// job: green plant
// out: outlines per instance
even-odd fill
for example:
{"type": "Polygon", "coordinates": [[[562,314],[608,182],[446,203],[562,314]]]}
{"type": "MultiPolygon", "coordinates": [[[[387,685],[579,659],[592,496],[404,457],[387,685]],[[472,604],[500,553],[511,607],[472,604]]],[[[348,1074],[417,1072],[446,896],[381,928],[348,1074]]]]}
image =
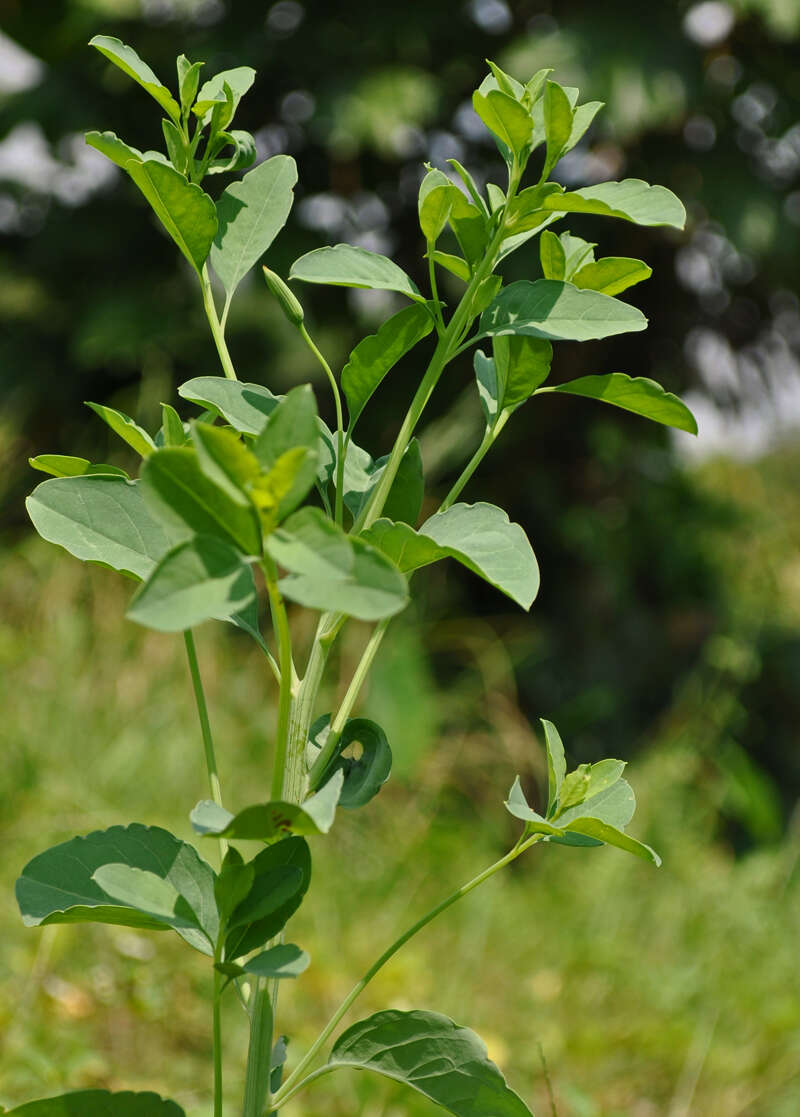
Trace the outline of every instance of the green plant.
{"type": "MultiPolygon", "coordinates": [[[[27,925],[93,921],[175,932],[211,961],[213,981],[212,1014],[214,1116],[222,1115],[222,996],[238,996],[251,1024],[243,1107],[245,1117],[275,1112],[313,1081],[342,1067],[368,1069],[404,1082],[458,1117],[520,1117],[531,1112],[489,1059],[477,1035],[432,1011],[381,1011],[341,1032],[319,1066],[327,1042],[364,987],[402,946],[430,921],[535,844],[614,845],[658,864],[655,852],[626,833],[636,803],[621,761],[610,759],[569,772],[556,726],[543,721],[548,773],[547,803],[541,814],[529,805],[517,778],[505,806],[524,826],[512,850],[421,917],[380,954],[285,1079],[286,1043],[275,1027],[280,982],[303,974],[310,957],[284,938],[284,927],[305,897],[312,873],[308,838],[329,832],[338,808],[363,808],[379,791],[391,772],[391,747],[378,724],[350,715],[391,619],[408,604],[411,574],[430,563],[452,557],[528,610],[539,588],[538,565],[524,531],[496,506],[456,501],[512,414],[531,397],[554,391],[596,398],[665,424],[694,432],[694,419],[681,401],[650,380],[613,373],[547,386],[554,340],[582,341],[645,328],[643,314],[614,296],[651,274],[640,260],[594,257],[594,245],[548,227],[571,212],[613,216],[641,224],[683,227],[684,208],[668,190],[633,179],[570,191],[547,179],[556,162],[580,140],[598,110],[540,72],[524,86],[495,66],[475,94],[474,107],[495,138],[507,169],[507,189],[489,182],[483,195],[467,170],[451,160],[465,191],[440,170],[429,168],[420,187],[419,214],[429,268],[429,298],[389,259],[347,244],[313,250],[294,263],[290,280],[387,290],[406,296],[410,303],[355,347],[338,381],[311,337],[297,296],[277,274],[263,268],[268,288],[326,373],[336,409],[336,431],[321,421],[310,384],[279,397],[258,383],[239,382],[225,337],[228,312],[238,285],[264,254],[288,218],[296,176],[293,159],[280,155],[258,165],[214,200],[200,186],[207,175],[244,169],[255,161],[253,138],[229,126],[255,75],[247,66],[223,72],[200,86],[200,65],[179,57],[177,100],[128,46],[102,35],[91,43],[161,104],[167,154],[137,151],[110,133],[89,132],[87,141],[128,172],[196,274],[224,377],[196,377],[180,387],[179,396],[202,410],[190,423],[164,403],[162,428],[153,436],[119,410],[90,405],[142,458],[141,478],[73,456],[41,455],[30,464],[52,475],[29,497],[28,510],[38,532],[77,557],[115,569],[139,582],[127,615],[150,628],[183,634],[200,723],[211,795],[190,813],[195,832],[219,842],[219,870],[166,830],[134,823],[72,839],[33,858],[17,882],[17,900],[27,925]],[[211,618],[234,624],[254,638],[278,687],[270,799],[232,811],[225,808],[192,627],[211,618]],[[473,356],[486,433],[437,511],[418,527],[425,483],[414,429],[449,363],[483,339],[492,347],[473,356]],[[434,349],[389,454],[375,461],[352,437],[371,395],[398,361],[431,334],[434,349]],[[317,717],[317,699],[330,652],[349,617],[375,624],[337,711],[317,717]],[[542,279],[504,284],[497,265],[539,234],[542,279]],[[298,650],[292,637],[286,601],[321,613],[309,648],[298,650]],[[437,290],[437,267],[453,273],[465,287],[449,319],[437,290]],[[276,654],[262,633],[256,575],[264,579],[276,654]],[[521,187],[531,154],[542,146],[545,157],[537,183],[521,187]],[[262,851],[246,862],[236,842],[263,842],[262,851]],[[209,263],[225,291],[221,314],[210,280],[209,263]],[[436,247],[446,233],[452,252],[436,247]]],[[[17,1115],[180,1114],[177,1104],[148,1095],[86,1091],[19,1106],[17,1115]]]]}

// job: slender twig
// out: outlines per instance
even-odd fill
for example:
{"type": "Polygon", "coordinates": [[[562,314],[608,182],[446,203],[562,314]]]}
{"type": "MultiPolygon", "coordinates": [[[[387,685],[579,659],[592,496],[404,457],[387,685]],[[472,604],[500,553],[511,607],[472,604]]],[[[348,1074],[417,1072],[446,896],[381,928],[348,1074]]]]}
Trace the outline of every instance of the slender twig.
{"type": "Polygon", "coordinates": [[[214,1075],[214,1117],[223,1117],[223,1105],[222,1048],[221,1009],[222,975],[218,970],[214,969],[213,984],[213,1053],[214,1075]]]}
{"type": "Polygon", "coordinates": [[[337,451],[335,497],[335,522],[341,526],[343,521],[343,485],[345,452],[344,441],[345,437],[341,396],[335,377],[327,361],[309,334],[303,322],[299,326],[301,336],[322,367],[329,381],[333,395],[337,420],[337,451]]]}
{"type": "Polygon", "coordinates": [[[288,619],[284,602],[277,585],[277,571],[271,558],[266,555],[263,564],[274,630],[279,653],[280,683],[277,730],[272,782],[272,799],[280,799],[283,788],[287,754],[294,668],[288,619]]]}
{"type": "Polygon", "coordinates": [[[478,467],[505,425],[511,412],[503,411],[493,424],[486,429],[482,441],[441,504],[439,511],[445,511],[453,504],[478,467]]]}
{"type": "Polygon", "coordinates": [[[427,255],[429,271],[429,276],[432,298],[434,305],[434,319],[437,332],[440,337],[445,333],[445,326],[439,299],[435,268],[435,261],[433,256],[434,248],[434,243],[429,241],[427,247],[427,255]]]}

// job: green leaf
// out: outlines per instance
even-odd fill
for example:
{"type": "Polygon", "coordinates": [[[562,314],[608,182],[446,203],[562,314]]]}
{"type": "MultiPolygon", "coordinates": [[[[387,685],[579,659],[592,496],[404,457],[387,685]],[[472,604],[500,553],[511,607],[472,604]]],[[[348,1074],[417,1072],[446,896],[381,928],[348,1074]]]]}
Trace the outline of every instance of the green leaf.
{"type": "Polygon", "coordinates": [[[198,89],[200,72],[204,63],[200,62],[191,63],[185,55],[181,54],[176,60],[179,94],[182,112],[187,114],[194,100],[198,89]]]}
{"type": "Polygon", "coordinates": [[[88,459],[68,455],[50,454],[43,454],[28,459],[29,464],[35,469],[55,477],[75,477],[85,475],[111,475],[128,479],[128,475],[125,471],[118,467],[106,464],[91,464],[88,459]]]}
{"type": "Polygon", "coordinates": [[[209,536],[197,535],[168,553],[137,592],[126,614],[128,618],[148,627],[165,632],[182,631],[209,619],[227,620],[256,600],[256,590],[251,567],[243,562],[239,553],[222,540],[209,536]]]}
{"type": "Polygon", "coordinates": [[[177,412],[170,404],[162,403],[162,433],[163,445],[170,446],[181,446],[186,444],[187,438],[183,423],[177,412]]]}
{"type": "Polygon", "coordinates": [[[587,102],[574,108],[572,127],[567,141],[563,150],[562,155],[574,148],[587,131],[600,109],[604,107],[604,102],[587,102]]]}
{"type": "Polygon", "coordinates": [[[152,70],[131,47],[121,42],[118,38],[98,34],[90,40],[89,45],[94,47],[110,61],[135,81],[153,97],[176,123],[180,123],[180,107],[167,87],[163,85],[152,70]]]}
{"type": "Polygon", "coordinates": [[[290,833],[307,835],[328,833],[333,823],[344,777],[344,773],[336,772],[320,790],[300,804],[282,801],[273,801],[248,807],[234,815],[209,800],[200,801],[193,810],[190,817],[195,831],[205,836],[218,836],[235,840],[252,840],[272,842],[290,833]]]}
{"type": "Polygon", "coordinates": [[[599,375],[591,375],[547,389],[543,389],[595,399],[608,403],[655,421],[697,435],[697,424],[690,410],[677,396],[664,390],[657,382],[645,377],[632,378],[621,372],[599,375]]]}
{"type": "Polygon", "coordinates": [[[446,253],[436,250],[433,254],[433,258],[435,262],[449,271],[457,277],[465,282],[469,282],[471,275],[471,269],[465,260],[452,254],[446,253]]]}
{"type": "Polygon", "coordinates": [[[99,404],[86,401],[87,405],[118,435],[144,458],[148,457],[156,448],[155,444],[151,436],[132,419],[121,411],[99,404]]]}
{"type": "Polygon", "coordinates": [[[565,151],[567,147],[573,127],[573,114],[572,107],[565,91],[558,83],[548,80],[545,85],[543,101],[544,124],[546,139],[546,150],[545,167],[542,177],[546,177],[565,151]]]}
{"type": "Polygon", "coordinates": [[[437,169],[431,169],[424,177],[419,189],[418,200],[418,212],[421,231],[429,245],[436,242],[446,226],[452,205],[451,190],[452,183],[446,174],[437,169]]]}
{"type": "Polygon", "coordinates": [[[589,288],[608,295],[615,295],[638,283],[648,279],[652,273],[652,269],[641,260],[628,258],[607,257],[595,262],[588,263],[579,269],[571,278],[571,282],[578,288],[589,288]]]}
{"type": "Polygon", "coordinates": [[[227,959],[239,957],[259,948],[280,932],[288,920],[302,903],[311,879],[311,859],[308,845],[303,837],[293,836],[279,841],[263,850],[249,863],[254,873],[253,885],[247,897],[237,905],[234,921],[238,925],[226,936],[225,951],[227,959]]]}
{"type": "Polygon", "coordinates": [[[530,608],[539,588],[539,572],[535,557],[524,531],[517,523],[511,523],[503,510],[487,503],[455,504],[445,511],[435,514],[416,531],[406,525],[379,519],[364,536],[378,546],[406,573],[447,557],[452,557],[505,594],[526,610],[530,608]]]}
{"type": "Polygon", "coordinates": [[[247,498],[243,497],[238,501],[209,478],[202,469],[196,451],[188,447],[157,449],[146,461],[142,471],[142,481],[146,497],[167,521],[197,534],[215,536],[248,555],[261,555],[261,530],[256,510],[247,498]]]}
{"type": "Polygon", "coordinates": [[[267,160],[227,187],[217,203],[218,228],[210,254],[210,262],[230,298],[241,280],[258,261],[284,226],[293,203],[293,189],[297,181],[297,169],[294,159],[285,155],[278,155],[267,160]]]}
{"type": "Polygon", "coordinates": [[[397,291],[416,301],[425,302],[424,298],[406,273],[386,257],[349,244],[339,244],[335,246],[315,249],[298,259],[292,266],[289,278],[314,283],[372,289],[397,291]]]}
{"type": "Polygon", "coordinates": [[[476,91],[473,95],[473,106],[477,114],[489,130],[516,156],[518,163],[524,163],[531,141],[533,129],[533,121],[530,115],[517,100],[501,89],[487,91],[486,96],[476,91]]]}
{"type": "Polygon", "coordinates": [[[215,896],[221,923],[227,925],[231,913],[249,893],[255,880],[255,871],[252,863],[245,863],[241,855],[233,846],[229,846],[226,852],[218,875],[215,882],[215,896]]]}
{"type": "Polygon", "coordinates": [[[635,811],[635,796],[629,783],[618,775],[610,785],[606,784],[605,788],[590,796],[592,765],[581,765],[577,771],[579,778],[575,785],[574,804],[567,800],[566,795],[567,783],[575,773],[571,773],[566,777],[561,789],[560,800],[556,814],[551,821],[563,828],[570,827],[573,822],[590,817],[617,828],[624,829],[632,819],[635,811]]]}
{"type": "Polygon", "coordinates": [[[85,134],[85,141],[87,145],[94,148],[115,164],[123,169],[127,169],[127,165],[131,160],[140,161],[144,160],[144,154],[137,149],[127,144],[110,131],[91,131],[85,134]]]}
{"type": "Polygon", "coordinates": [[[568,282],[573,282],[575,273],[585,265],[594,262],[594,250],[596,244],[588,242],[567,232],[562,232],[559,238],[565,254],[565,273],[564,277],[568,282]]]}
{"type": "Polygon", "coordinates": [[[232,95],[232,105],[231,118],[235,112],[241,99],[251,87],[257,73],[252,67],[242,66],[219,72],[201,86],[197,94],[197,103],[193,109],[194,113],[200,117],[203,124],[207,124],[211,120],[212,110],[208,102],[215,102],[226,101],[224,88],[227,83],[232,95]]]}
{"type": "Polygon", "coordinates": [[[393,615],[408,604],[407,582],[399,571],[382,553],[359,538],[350,538],[318,509],[306,507],[292,514],[266,541],[266,547],[273,559],[290,573],[279,582],[280,590],[288,599],[313,609],[338,611],[364,620],[374,620],[393,615]]]}
{"type": "Polygon", "coordinates": [[[563,189],[558,183],[545,183],[545,184],[525,189],[513,197],[508,207],[508,227],[513,236],[505,239],[513,239],[524,232],[533,233],[549,223],[551,219],[559,220],[562,215],[555,216],[543,207],[544,199],[552,195],[562,196],[563,189]]]}
{"type": "Polygon", "coordinates": [[[518,1095],[508,1087],[499,1069],[488,1057],[486,1047],[476,1034],[437,1012],[387,1010],[375,1014],[351,1026],[336,1040],[327,1065],[370,1070],[405,1084],[458,1117],[532,1117],[531,1112],[518,1095]]]}
{"type": "Polygon", "coordinates": [[[569,832],[579,834],[585,837],[611,845],[642,858],[657,866],[661,866],[661,858],[652,848],[628,835],[623,831],[598,819],[592,818],[585,818],[571,824],[568,828],[569,832]]]}
{"type": "Polygon", "coordinates": [[[385,376],[395,364],[433,329],[433,321],[426,307],[419,303],[405,308],[384,322],[376,333],[363,339],[351,353],[341,375],[341,383],[348,403],[351,431],[361,414],[366,404],[385,376]]]}
{"type": "Polygon", "coordinates": [[[534,282],[518,281],[503,289],[492,304],[484,313],[480,321],[480,334],[520,334],[554,340],[571,340],[582,341],[606,337],[627,332],[645,330],[648,321],[639,310],[614,298],[591,291],[581,291],[567,283],[542,279],[534,282]]]}
{"type": "Polygon", "coordinates": [[[175,1103],[150,1092],[111,1092],[103,1090],[85,1090],[26,1103],[6,1112],[5,1117],[185,1117],[185,1111],[175,1103]]]}
{"type": "Polygon", "coordinates": [[[189,167],[189,153],[188,146],[181,131],[172,121],[165,118],[162,122],[162,130],[170,162],[175,169],[179,171],[182,175],[186,175],[189,167]]]}
{"type": "Polygon", "coordinates": [[[297,978],[308,968],[311,960],[309,955],[294,944],[288,943],[277,945],[251,958],[242,965],[242,971],[261,978],[268,979],[297,978]]]}
{"type": "Polygon", "coordinates": [[[564,248],[558,235],[549,230],[544,230],[540,238],[540,258],[544,279],[565,280],[566,276],[566,258],[564,248]]]}
{"type": "Polygon", "coordinates": [[[491,60],[487,59],[487,63],[494,77],[498,87],[504,92],[516,100],[520,100],[524,96],[525,88],[519,81],[505,72],[491,60]]]}
{"type": "Polygon", "coordinates": [[[223,418],[240,433],[258,435],[263,430],[267,418],[278,405],[280,399],[262,385],[230,380],[223,377],[198,377],[184,383],[178,389],[178,394],[183,398],[212,411],[223,418]]]}
{"type": "Polygon", "coordinates": [[[667,188],[660,186],[652,186],[639,179],[627,179],[620,182],[608,182],[565,193],[551,194],[544,198],[542,204],[545,209],[566,212],[588,213],[625,219],[644,226],[668,226],[683,230],[686,217],[685,210],[679,199],[667,188]]]}
{"type": "MultiPolygon", "coordinates": [[[[392,753],[385,733],[377,723],[365,718],[347,719],[338,745],[337,754],[323,775],[323,783],[340,769],[344,774],[344,782],[339,799],[339,806],[350,809],[361,807],[374,797],[389,777],[392,764],[392,753]]],[[[330,726],[330,715],[323,715],[312,726],[310,732],[310,751],[319,751],[324,745],[330,726]]]]}
{"type": "MultiPolygon", "coordinates": [[[[404,453],[384,505],[384,515],[389,519],[414,525],[418,521],[424,497],[424,483],[423,466],[420,445],[415,437],[409,443],[404,453]]],[[[375,462],[376,468],[374,477],[376,484],[389,460],[387,456],[375,462]]]]}
{"type": "Polygon", "coordinates": [[[235,432],[227,428],[215,426],[198,420],[191,424],[192,441],[201,468],[208,478],[225,491],[234,502],[242,504],[249,487],[258,476],[261,469],[258,459],[235,432]]]}
{"type": "Polygon", "coordinates": [[[498,335],[493,338],[493,354],[498,380],[503,388],[500,404],[501,409],[514,408],[525,402],[548,377],[552,360],[552,346],[549,341],[523,335],[498,335]]]}
{"type": "Polygon", "coordinates": [[[547,814],[549,818],[557,804],[564,779],[566,775],[566,762],[563,744],[557,729],[553,723],[545,719],[540,719],[545,735],[548,777],[548,803],[547,814]]]}
{"type": "Polygon", "coordinates": [[[483,212],[468,200],[461,190],[456,185],[451,183],[451,204],[450,223],[461,249],[472,268],[477,267],[483,259],[489,239],[489,226],[483,212]]]}
{"type": "Polygon", "coordinates": [[[450,157],[447,161],[456,171],[464,184],[474,204],[482,213],[488,219],[489,213],[486,202],[481,195],[476,183],[469,171],[456,159],[450,157]]]}
{"type": "MultiPolygon", "coordinates": [[[[220,928],[214,895],[214,872],[193,848],[161,828],[132,824],[126,827],[118,826],[67,841],[35,857],[26,866],[16,884],[16,897],[26,927],[63,923],[94,922],[155,929],[174,928],[190,945],[210,955],[220,928]],[[173,910],[154,910],[153,875],[172,889],[179,902],[173,903],[173,910]],[[146,878],[117,871],[97,874],[99,870],[119,865],[148,874],[146,878]]],[[[168,893],[165,889],[156,899],[163,903],[168,893]]]]}
{"type": "Polygon", "coordinates": [[[231,154],[218,157],[211,160],[206,170],[206,174],[213,174],[226,173],[245,169],[252,166],[257,157],[257,150],[255,140],[251,133],[241,130],[219,132],[217,139],[219,146],[218,153],[231,145],[233,149],[231,154]]]}
{"type": "Polygon", "coordinates": [[[290,480],[290,486],[279,502],[277,513],[278,520],[298,506],[314,483],[317,473],[319,454],[320,430],[315,398],[310,383],[292,389],[271,413],[261,433],[253,445],[253,453],[265,470],[272,470],[287,452],[299,449],[307,451],[302,458],[296,460],[296,467],[290,480]]]}
{"type": "Polygon", "coordinates": [[[150,157],[146,157],[140,162],[131,161],[126,165],[126,169],[149,203],[174,242],[199,275],[206,259],[217,231],[217,217],[213,200],[197,185],[190,183],[175,169],[150,157]]]}
{"type": "Polygon", "coordinates": [[[177,530],[155,518],[145,504],[139,484],[116,476],[83,476],[51,479],[40,484],[26,501],[26,507],[36,530],[43,538],[62,547],[79,559],[98,563],[141,580],[148,577],[161,557],[189,534],[183,525],[177,530]]]}

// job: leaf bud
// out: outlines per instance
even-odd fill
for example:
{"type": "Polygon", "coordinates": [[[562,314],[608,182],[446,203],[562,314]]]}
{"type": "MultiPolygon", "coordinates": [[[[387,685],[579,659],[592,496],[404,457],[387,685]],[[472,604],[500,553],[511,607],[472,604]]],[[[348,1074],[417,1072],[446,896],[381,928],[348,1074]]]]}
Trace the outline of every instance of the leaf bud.
{"type": "Polygon", "coordinates": [[[269,290],[278,301],[285,315],[290,322],[297,327],[302,325],[304,318],[304,311],[298,299],[281,277],[264,265],[263,270],[265,281],[269,290]]]}

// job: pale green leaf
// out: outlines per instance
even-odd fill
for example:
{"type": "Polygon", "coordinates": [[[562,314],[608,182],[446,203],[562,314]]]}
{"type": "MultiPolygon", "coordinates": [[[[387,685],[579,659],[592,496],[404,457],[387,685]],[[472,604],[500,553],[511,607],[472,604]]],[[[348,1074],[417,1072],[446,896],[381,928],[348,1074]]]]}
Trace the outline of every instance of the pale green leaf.
{"type": "Polygon", "coordinates": [[[564,779],[566,775],[566,762],[564,748],[559,732],[553,723],[545,719],[540,719],[544,731],[547,760],[548,778],[548,804],[547,813],[549,817],[556,806],[564,779]]]}
{"type": "Polygon", "coordinates": [[[117,38],[104,35],[97,35],[90,40],[89,45],[94,47],[110,61],[135,81],[153,97],[177,124],[180,120],[180,107],[167,87],[163,85],[152,70],[131,47],[123,43],[117,38]]]}
{"type": "Polygon", "coordinates": [[[294,159],[285,155],[277,155],[248,172],[241,180],[228,186],[217,203],[218,228],[210,254],[210,262],[230,298],[241,280],[266,251],[285,224],[293,202],[293,189],[297,181],[297,171],[294,159]]]}
{"type": "Polygon", "coordinates": [[[567,829],[569,833],[576,833],[591,839],[609,844],[640,857],[657,866],[661,865],[661,858],[651,847],[635,839],[621,830],[598,819],[592,818],[584,818],[569,825],[567,829]]]}
{"type": "Polygon", "coordinates": [[[543,100],[543,114],[546,143],[545,169],[542,177],[547,176],[567,147],[573,127],[573,111],[566,93],[558,83],[548,80],[545,86],[543,100]]]}
{"type": "Polygon", "coordinates": [[[197,94],[199,83],[200,72],[204,63],[200,62],[191,63],[185,55],[181,54],[176,61],[179,95],[182,111],[187,114],[197,94]]]}
{"type": "Polygon", "coordinates": [[[533,282],[518,281],[503,289],[481,318],[480,331],[482,335],[521,334],[548,339],[585,341],[645,329],[648,321],[638,309],[611,297],[592,291],[582,291],[567,283],[544,279],[533,282]]]}
{"type": "Polygon", "coordinates": [[[539,247],[540,251],[540,258],[544,279],[561,280],[566,279],[566,258],[564,248],[558,235],[549,230],[544,230],[541,235],[539,247]]]}
{"type": "Polygon", "coordinates": [[[154,451],[156,447],[152,437],[131,418],[119,410],[107,406],[86,401],[88,406],[119,436],[144,458],[154,451]]]}
{"type": "Polygon", "coordinates": [[[320,427],[314,394],[310,384],[305,384],[291,389],[270,415],[264,428],[253,445],[253,453],[265,471],[272,471],[282,464],[282,477],[289,483],[280,495],[273,485],[271,495],[278,498],[274,514],[279,520],[297,507],[314,484],[319,464],[320,427]],[[301,456],[294,455],[290,461],[286,455],[299,450],[305,451],[301,456]]]}
{"type": "Polygon", "coordinates": [[[675,395],[666,391],[655,381],[643,377],[633,378],[621,372],[583,377],[542,391],[551,391],[587,397],[611,404],[649,419],[697,435],[697,424],[689,408],[675,395]]]}
{"type": "Polygon", "coordinates": [[[431,169],[424,177],[419,189],[418,200],[418,212],[421,231],[429,244],[436,243],[447,222],[452,205],[451,192],[451,182],[447,175],[436,169],[431,169]]]}
{"type": "Polygon", "coordinates": [[[85,134],[85,142],[118,166],[125,169],[131,160],[141,161],[145,158],[143,152],[127,144],[110,131],[90,131],[85,134]]]}
{"type": "Polygon", "coordinates": [[[449,271],[457,277],[465,282],[469,282],[471,275],[471,270],[469,265],[463,258],[436,250],[433,254],[433,258],[435,262],[449,271]]]}
{"type": "Polygon", "coordinates": [[[473,106],[477,114],[489,130],[509,149],[513,152],[519,162],[524,162],[531,139],[533,128],[533,121],[530,115],[517,100],[500,89],[487,91],[486,96],[477,91],[473,96],[473,106]]]}
{"type": "Polygon", "coordinates": [[[352,352],[341,374],[341,384],[347,400],[350,418],[350,429],[352,429],[368,401],[385,376],[397,362],[419,342],[431,332],[433,323],[430,313],[425,306],[417,304],[405,308],[382,324],[376,333],[363,339],[352,352]]]}
{"type": "Polygon", "coordinates": [[[260,384],[229,380],[223,377],[198,377],[184,383],[177,389],[180,396],[220,416],[240,433],[258,436],[264,428],[267,418],[278,405],[281,399],[260,384]]]}
{"type": "Polygon", "coordinates": [[[315,249],[298,259],[292,266],[289,278],[314,283],[372,289],[397,291],[416,301],[425,302],[424,298],[409,277],[387,257],[345,243],[334,246],[315,249]]]}
{"type": "Polygon", "coordinates": [[[194,111],[202,119],[202,123],[207,124],[211,119],[211,109],[205,105],[209,102],[225,101],[224,87],[227,83],[232,95],[232,106],[231,117],[235,112],[241,99],[251,87],[257,73],[252,67],[242,66],[219,72],[203,84],[197,92],[197,104],[194,111]]]}
{"type": "Polygon", "coordinates": [[[49,454],[42,454],[28,459],[29,464],[36,470],[49,474],[54,477],[75,477],[83,475],[94,475],[98,474],[118,476],[128,480],[128,474],[121,468],[106,464],[91,464],[88,459],[69,455],[49,454]]]}
{"type": "Polygon", "coordinates": [[[639,179],[627,179],[620,182],[608,182],[565,193],[553,193],[543,199],[543,208],[563,212],[575,212],[617,217],[645,226],[668,226],[683,230],[686,217],[685,210],[679,199],[667,188],[660,186],[652,186],[639,179]]]}
{"type": "Polygon", "coordinates": [[[276,801],[250,806],[233,815],[208,799],[197,804],[190,816],[194,830],[205,836],[217,836],[234,840],[252,840],[272,842],[289,833],[304,835],[328,833],[334,821],[336,808],[344,780],[344,772],[338,770],[320,790],[300,804],[283,801],[276,801]]]}
{"type": "Polygon", "coordinates": [[[611,296],[618,294],[630,287],[649,278],[653,270],[641,260],[628,258],[607,257],[595,262],[587,263],[574,273],[570,281],[577,287],[583,289],[589,288],[611,296]]]}

